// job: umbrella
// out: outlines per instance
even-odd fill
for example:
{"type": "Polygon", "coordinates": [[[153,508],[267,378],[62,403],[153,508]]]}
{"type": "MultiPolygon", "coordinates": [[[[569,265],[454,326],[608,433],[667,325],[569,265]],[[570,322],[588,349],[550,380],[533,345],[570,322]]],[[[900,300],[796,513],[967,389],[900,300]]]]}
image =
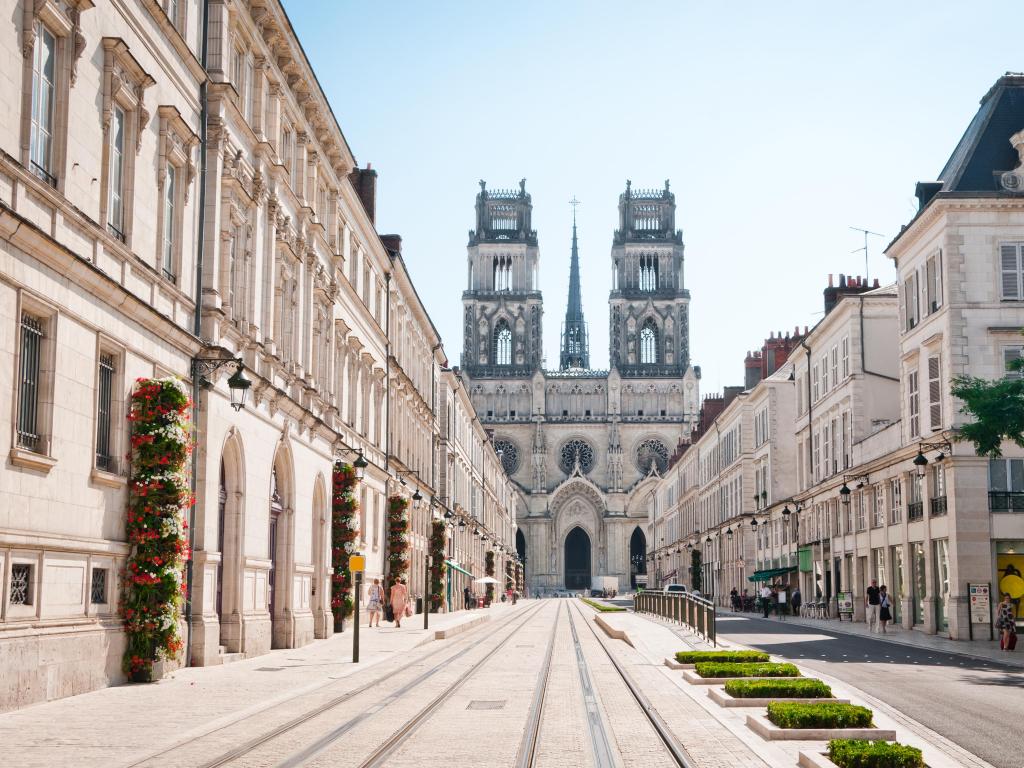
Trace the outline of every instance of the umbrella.
{"type": "Polygon", "coordinates": [[[474,580],[474,583],[489,584],[498,584],[499,582],[498,580],[489,576],[485,576],[474,580]]]}

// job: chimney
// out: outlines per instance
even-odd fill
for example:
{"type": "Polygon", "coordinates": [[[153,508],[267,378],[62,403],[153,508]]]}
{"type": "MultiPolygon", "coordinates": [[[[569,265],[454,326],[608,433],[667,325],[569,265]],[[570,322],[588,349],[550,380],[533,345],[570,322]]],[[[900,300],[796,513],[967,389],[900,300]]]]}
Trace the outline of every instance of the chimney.
{"type": "Polygon", "coordinates": [[[756,386],[762,377],[762,357],[761,353],[756,351],[752,352],[748,351],[745,361],[744,389],[749,390],[756,386]]]}
{"type": "Polygon", "coordinates": [[[378,236],[386,249],[394,254],[401,255],[402,249],[402,239],[401,235],[395,234],[382,234],[378,236]]]}
{"type": "MultiPolygon", "coordinates": [[[[839,275],[838,287],[834,284],[833,275],[830,273],[828,287],[823,290],[825,315],[832,311],[843,296],[860,294],[870,289],[866,280],[862,281],[858,278],[855,282],[852,277],[848,280],[844,273],[839,275]]],[[[878,282],[876,278],[874,287],[878,288],[878,282]]]]}
{"type": "Polygon", "coordinates": [[[365,169],[354,168],[349,176],[349,180],[357,194],[372,224],[375,224],[376,189],[377,181],[377,172],[372,168],[372,164],[368,163],[365,169]]]}

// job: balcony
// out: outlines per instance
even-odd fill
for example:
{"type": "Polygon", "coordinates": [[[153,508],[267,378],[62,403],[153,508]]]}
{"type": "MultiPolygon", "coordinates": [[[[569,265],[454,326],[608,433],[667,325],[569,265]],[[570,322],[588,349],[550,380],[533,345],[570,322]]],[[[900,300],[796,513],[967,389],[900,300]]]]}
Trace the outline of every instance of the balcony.
{"type": "Polygon", "coordinates": [[[989,491],[989,507],[991,512],[1024,512],[1024,492],[1009,492],[1003,491],[995,492],[989,491]]]}
{"type": "Polygon", "coordinates": [[[908,520],[911,521],[919,520],[923,519],[924,513],[924,506],[922,501],[915,502],[908,503],[908,520]]]}
{"type": "Polygon", "coordinates": [[[943,496],[930,499],[930,514],[932,517],[943,516],[947,514],[947,499],[945,495],[943,496]]]}

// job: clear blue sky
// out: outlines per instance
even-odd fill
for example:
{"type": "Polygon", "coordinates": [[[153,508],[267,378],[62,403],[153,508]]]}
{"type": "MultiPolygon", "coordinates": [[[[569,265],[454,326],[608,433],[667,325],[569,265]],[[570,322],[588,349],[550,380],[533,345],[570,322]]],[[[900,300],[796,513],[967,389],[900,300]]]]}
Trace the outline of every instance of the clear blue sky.
{"type": "Polygon", "coordinates": [[[454,365],[461,355],[461,293],[465,286],[465,247],[479,178],[493,187],[510,187],[526,176],[540,245],[547,360],[554,367],[567,290],[572,195],[578,196],[584,302],[594,367],[607,366],[610,249],[618,196],[629,177],[637,187],[660,186],[668,177],[677,196],[677,224],[685,232],[687,285],[691,292],[692,361],[702,367],[704,395],[742,381],[742,357],[771,332],[815,323],[821,318],[821,293],[829,273],[864,274],[862,238],[850,224],[886,234],[871,241],[870,275],[891,282],[895,271],[881,249],[915,213],[914,183],[935,178],[991,85],[1005,70],[1024,70],[1024,54],[1012,38],[1021,18],[1016,2],[928,2],[833,4],[802,2],[601,2],[524,0],[519,2],[338,2],[334,0],[285,0],[286,9],[359,162],[379,169],[378,230],[402,234],[405,258],[454,365]]]}

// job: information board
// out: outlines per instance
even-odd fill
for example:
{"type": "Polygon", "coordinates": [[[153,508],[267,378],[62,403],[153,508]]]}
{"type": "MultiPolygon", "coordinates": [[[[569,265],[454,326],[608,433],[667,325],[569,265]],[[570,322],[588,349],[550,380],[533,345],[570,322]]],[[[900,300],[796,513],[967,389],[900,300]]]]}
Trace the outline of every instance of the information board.
{"type": "Polygon", "coordinates": [[[839,617],[841,621],[845,616],[849,616],[852,622],[853,610],[853,592],[838,592],[837,595],[839,617]]]}
{"type": "Polygon", "coordinates": [[[970,619],[972,624],[988,624],[991,620],[991,606],[990,585],[986,583],[981,584],[977,583],[972,583],[968,585],[969,589],[970,603],[970,619]]]}

